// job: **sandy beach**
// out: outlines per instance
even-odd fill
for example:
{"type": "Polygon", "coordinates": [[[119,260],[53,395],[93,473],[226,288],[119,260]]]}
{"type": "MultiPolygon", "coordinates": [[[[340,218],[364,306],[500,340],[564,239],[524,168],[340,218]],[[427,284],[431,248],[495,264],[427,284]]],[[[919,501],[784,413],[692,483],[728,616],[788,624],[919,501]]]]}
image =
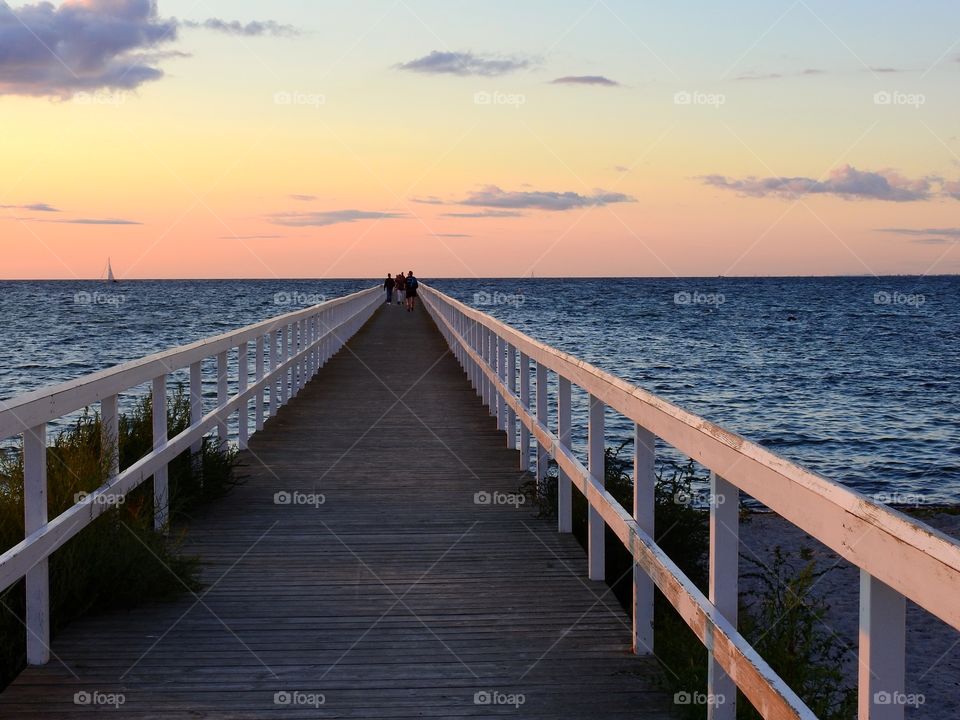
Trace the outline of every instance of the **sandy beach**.
{"type": "MultiPolygon", "coordinates": [[[[832,633],[848,648],[845,668],[850,685],[855,687],[857,682],[857,646],[859,614],[859,570],[805,533],[778,516],[768,513],[751,513],[741,523],[741,575],[751,569],[743,557],[749,557],[768,566],[777,545],[795,557],[804,545],[812,550],[818,569],[830,569],[816,584],[813,591],[831,605],[824,629],[832,633]]],[[[938,720],[960,717],[960,633],[912,603],[907,601],[906,694],[917,694],[918,705],[905,708],[907,718],[938,720]]],[[[960,515],[939,512],[920,519],[951,537],[960,537],[960,515]]]]}

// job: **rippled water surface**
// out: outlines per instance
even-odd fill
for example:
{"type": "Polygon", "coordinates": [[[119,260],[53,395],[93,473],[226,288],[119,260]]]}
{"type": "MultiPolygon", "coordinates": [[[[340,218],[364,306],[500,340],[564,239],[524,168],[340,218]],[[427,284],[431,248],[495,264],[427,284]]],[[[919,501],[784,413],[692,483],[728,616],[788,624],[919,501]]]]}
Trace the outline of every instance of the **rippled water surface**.
{"type": "MultiPolygon", "coordinates": [[[[960,277],[916,278],[759,279],[439,280],[432,284],[462,300],[478,306],[536,338],[574,354],[762,444],[818,472],[869,493],[922,494],[924,501],[960,501],[960,301],[960,277]]],[[[371,285],[373,280],[350,281],[228,281],[126,282],[108,287],[101,283],[0,282],[3,301],[0,330],[0,399],[188,342],[371,285]]],[[[630,436],[631,424],[612,415],[608,421],[610,442],[630,436]]],[[[576,428],[583,434],[581,411],[576,428]]]]}

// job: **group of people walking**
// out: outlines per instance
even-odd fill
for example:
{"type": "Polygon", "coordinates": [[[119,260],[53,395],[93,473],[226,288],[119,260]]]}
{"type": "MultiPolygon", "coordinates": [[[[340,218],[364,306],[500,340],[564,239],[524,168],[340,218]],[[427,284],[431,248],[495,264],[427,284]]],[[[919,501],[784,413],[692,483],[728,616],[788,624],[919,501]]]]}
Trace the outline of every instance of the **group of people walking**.
{"type": "Polygon", "coordinates": [[[418,281],[411,269],[406,276],[401,272],[394,277],[388,273],[383,286],[386,293],[386,305],[392,305],[395,297],[398,305],[406,304],[406,309],[409,313],[414,310],[415,302],[419,285],[418,281]]]}

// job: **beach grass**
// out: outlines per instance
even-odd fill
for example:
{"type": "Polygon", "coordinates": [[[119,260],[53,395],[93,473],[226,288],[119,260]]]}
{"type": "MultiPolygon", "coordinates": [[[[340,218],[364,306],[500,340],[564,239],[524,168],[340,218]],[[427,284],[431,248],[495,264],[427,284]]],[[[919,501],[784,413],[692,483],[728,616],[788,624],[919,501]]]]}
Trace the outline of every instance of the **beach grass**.
{"type": "MultiPolygon", "coordinates": [[[[199,589],[198,559],[182,552],[183,530],[172,529],[167,535],[153,531],[153,483],[149,480],[114,503],[112,507],[49,557],[51,636],[56,636],[69,622],[87,614],[134,607],[144,602],[168,600],[199,589]]],[[[47,450],[48,516],[54,518],[107,481],[112,448],[102,446],[100,415],[87,412],[56,436],[47,450]]],[[[182,528],[194,510],[229,491],[236,482],[236,451],[214,438],[205,438],[198,453],[185,452],[168,464],[171,528],[182,528]]],[[[22,580],[0,594],[0,688],[6,687],[25,665],[24,584],[22,580]]],[[[0,550],[8,549],[24,539],[22,452],[13,451],[0,455],[0,550]]],[[[120,469],[126,469],[152,449],[152,406],[149,396],[139,401],[129,413],[121,414],[118,424],[120,469]]],[[[171,437],[189,426],[189,399],[183,388],[178,386],[168,401],[168,430],[171,437]]]]}

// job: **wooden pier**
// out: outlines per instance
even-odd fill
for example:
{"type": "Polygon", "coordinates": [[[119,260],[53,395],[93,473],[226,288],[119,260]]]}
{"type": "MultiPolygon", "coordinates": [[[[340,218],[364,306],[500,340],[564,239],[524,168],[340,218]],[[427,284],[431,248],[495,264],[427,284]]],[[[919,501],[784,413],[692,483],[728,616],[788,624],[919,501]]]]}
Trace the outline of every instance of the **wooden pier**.
{"type": "Polygon", "coordinates": [[[204,590],[175,602],[77,621],[53,641],[50,663],[28,669],[0,697],[0,716],[7,718],[70,718],[87,711],[117,718],[438,718],[503,716],[533,718],[666,718],[670,700],[660,685],[656,660],[631,655],[631,622],[603,582],[585,580],[586,556],[572,536],[558,534],[526,504],[517,506],[516,493],[526,477],[490,415],[469,385],[432,320],[422,308],[411,314],[394,305],[382,308],[251,441],[241,456],[245,482],[188,528],[185,551],[202,558],[204,590]],[[113,696],[124,700],[116,711],[108,703],[113,696]]]}

